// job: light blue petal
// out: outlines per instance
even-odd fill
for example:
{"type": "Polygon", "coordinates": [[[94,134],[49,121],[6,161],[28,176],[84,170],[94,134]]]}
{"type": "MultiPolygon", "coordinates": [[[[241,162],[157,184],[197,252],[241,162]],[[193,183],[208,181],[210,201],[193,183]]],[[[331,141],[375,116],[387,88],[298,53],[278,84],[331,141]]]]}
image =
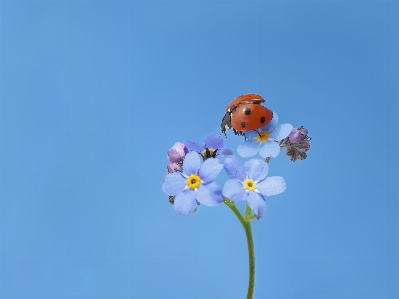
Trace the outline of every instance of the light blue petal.
{"type": "Polygon", "coordinates": [[[270,196],[279,194],[283,192],[286,188],[286,183],[283,177],[279,176],[271,176],[273,177],[268,177],[263,181],[258,183],[256,187],[257,190],[262,194],[266,196],[270,196]]]}
{"type": "Polygon", "coordinates": [[[198,173],[203,183],[207,184],[213,181],[217,176],[223,168],[223,164],[219,163],[219,159],[215,158],[209,158],[203,163],[202,163],[199,169],[198,173]]]}
{"type": "Polygon", "coordinates": [[[201,160],[200,155],[196,152],[189,152],[185,157],[183,163],[183,173],[188,176],[193,174],[197,173],[198,170],[201,164],[201,160]]]}
{"type": "Polygon", "coordinates": [[[234,179],[238,179],[243,182],[246,177],[246,172],[244,164],[237,158],[237,157],[234,156],[230,157],[226,157],[225,161],[224,162],[224,168],[229,178],[234,179]]]}
{"type": "Polygon", "coordinates": [[[170,196],[175,196],[181,192],[186,186],[186,180],[182,175],[180,172],[172,172],[174,173],[167,174],[164,178],[163,182],[162,187],[163,192],[170,196]]]}
{"type": "Polygon", "coordinates": [[[187,216],[194,212],[198,205],[198,204],[195,198],[195,194],[194,190],[190,189],[188,189],[178,194],[174,199],[174,204],[173,202],[174,209],[177,213],[183,216],[187,216]]]}
{"type": "Polygon", "coordinates": [[[222,194],[222,190],[220,188],[216,183],[212,182],[212,183],[205,185],[206,184],[201,184],[197,190],[196,197],[197,200],[202,204],[213,207],[222,203],[224,198],[222,194]]]}
{"type": "Polygon", "coordinates": [[[279,141],[287,137],[291,132],[293,128],[294,127],[290,124],[281,124],[276,127],[270,132],[270,138],[275,139],[273,140],[279,141]]]}
{"type": "Polygon", "coordinates": [[[257,193],[258,192],[249,192],[248,196],[247,197],[247,202],[249,206],[253,212],[257,217],[257,219],[260,219],[263,215],[266,209],[266,203],[262,195],[257,193]]]}
{"type": "Polygon", "coordinates": [[[224,155],[234,155],[234,153],[231,149],[227,148],[225,148],[221,150],[221,154],[224,155]]]}
{"type": "Polygon", "coordinates": [[[234,179],[229,179],[225,184],[223,188],[223,195],[227,198],[235,202],[237,202],[245,200],[247,195],[246,196],[246,191],[242,184],[243,183],[239,181],[234,179]]]}
{"type": "Polygon", "coordinates": [[[272,140],[268,140],[261,144],[260,148],[259,149],[259,153],[263,158],[270,157],[277,157],[280,151],[280,147],[277,142],[272,140]]]}
{"type": "Polygon", "coordinates": [[[221,188],[220,188],[218,184],[214,182],[213,182],[211,183],[210,183],[206,185],[208,189],[212,191],[212,192],[216,194],[220,194],[223,197],[221,188]]]}
{"type": "Polygon", "coordinates": [[[278,122],[278,117],[277,113],[273,111],[273,117],[271,121],[265,126],[262,128],[260,129],[268,132],[269,132],[274,128],[277,126],[278,122]]]}
{"type": "Polygon", "coordinates": [[[218,149],[223,147],[224,143],[223,139],[220,135],[216,134],[212,134],[208,136],[207,136],[205,140],[205,146],[208,148],[218,149]]]}
{"type": "Polygon", "coordinates": [[[237,151],[237,153],[241,156],[245,158],[251,157],[257,154],[258,153],[259,143],[257,140],[250,140],[238,146],[237,151]]]}
{"type": "Polygon", "coordinates": [[[182,142],[188,149],[200,152],[201,151],[205,148],[205,144],[204,143],[200,143],[195,141],[187,140],[182,142]]]}
{"type": "Polygon", "coordinates": [[[265,179],[267,175],[268,171],[268,163],[263,160],[257,159],[252,159],[248,161],[245,164],[246,173],[248,174],[248,178],[253,180],[257,182],[265,179]]]}
{"type": "Polygon", "coordinates": [[[244,132],[246,139],[250,140],[254,139],[257,135],[258,137],[258,133],[254,130],[250,130],[252,131],[246,131],[244,132]]]}

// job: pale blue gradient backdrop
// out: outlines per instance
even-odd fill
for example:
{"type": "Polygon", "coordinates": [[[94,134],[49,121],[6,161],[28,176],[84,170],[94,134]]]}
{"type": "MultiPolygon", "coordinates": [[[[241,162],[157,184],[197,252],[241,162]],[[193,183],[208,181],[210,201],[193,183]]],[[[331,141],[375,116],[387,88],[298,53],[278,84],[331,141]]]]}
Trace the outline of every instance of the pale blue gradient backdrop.
{"type": "MultiPolygon", "coordinates": [[[[303,299],[399,298],[399,209],[397,136],[399,127],[399,3],[394,1],[29,1],[0,1],[1,8],[0,162],[0,299],[31,298],[122,298],[245,298],[248,273],[247,250],[244,231],[231,211],[224,205],[213,208],[202,206],[189,218],[177,215],[161,190],[162,179],[166,172],[166,150],[177,141],[189,139],[201,141],[210,133],[217,132],[227,103],[242,93],[259,93],[267,99],[267,105],[278,113],[281,121],[308,128],[312,141],[308,160],[291,163],[284,152],[270,163],[270,175],[284,175],[288,188],[283,194],[269,198],[267,211],[261,220],[253,222],[256,256],[256,298],[303,299]]],[[[235,150],[241,139],[229,132],[225,145],[235,150]]],[[[223,185],[225,174],[217,181],[223,185]]]]}

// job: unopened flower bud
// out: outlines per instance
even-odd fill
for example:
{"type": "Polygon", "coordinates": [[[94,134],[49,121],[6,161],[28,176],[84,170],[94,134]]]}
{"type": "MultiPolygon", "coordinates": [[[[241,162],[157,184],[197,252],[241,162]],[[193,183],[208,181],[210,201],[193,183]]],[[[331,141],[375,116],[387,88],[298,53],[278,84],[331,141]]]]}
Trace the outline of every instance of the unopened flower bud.
{"type": "Polygon", "coordinates": [[[288,137],[290,142],[293,143],[297,143],[302,140],[306,138],[303,137],[307,137],[308,131],[307,129],[302,126],[299,128],[294,128],[291,132],[288,137]]]}
{"type": "Polygon", "coordinates": [[[306,135],[308,134],[308,130],[302,126],[298,129],[301,133],[301,134],[306,135]]]}
{"type": "Polygon", "coordinates": [[[188,153],[188,149],[183,143],[177,142],[168,150],[167,155],[168,160],[173,163],[178,163],[182,161],[187,153],[188,153]]]}
{"type": "Polygon", "coordinates": [[[290,157],[291,161],[304,160],[308,157],[306,152],[310,149],[310,142],[311,138],[307,135],[309,131],[302,126],[299,128],[293,129],[288,137],[279,142],[280,148],[286,148],[286,154],[290,157]]]}
{"type": "Polygon", "coordinates": [[[300,141],[301,139],[301,133],[298,129],[294,128],[291,132],[288,137],[290,142],[292,143],[296,143],[300,141]]]}
{"type": "Polygon", "coordinates": [[[177,171],[181,172],[182,170],[182,168],[180,164],[176,163],[171,163],[167,165],[168,174],[169,173],[175,172],[177,171]]]}

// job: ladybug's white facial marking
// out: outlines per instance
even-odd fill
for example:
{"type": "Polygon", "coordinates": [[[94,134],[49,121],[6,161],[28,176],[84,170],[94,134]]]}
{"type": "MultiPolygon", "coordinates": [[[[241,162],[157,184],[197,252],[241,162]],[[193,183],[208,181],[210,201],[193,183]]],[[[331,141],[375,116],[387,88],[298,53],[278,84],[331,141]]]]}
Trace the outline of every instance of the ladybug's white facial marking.
{"type": "Polygon", "coordinates": [[[233,106],[230,106],[228,110],[226,110],[228,111],[226,112],[233,113],[234,109],[235,111],[236,106],[235,105],[231,105],[233,106]]]}
{"type": "Polygon", "coordinates": [[[231,124],[231,116],[229,112],[226,112],[226,113],[223,118],[221,124],[221,130],[224,134],[225,132],[225,131],[230,129],[232,127],[231,124]]]}

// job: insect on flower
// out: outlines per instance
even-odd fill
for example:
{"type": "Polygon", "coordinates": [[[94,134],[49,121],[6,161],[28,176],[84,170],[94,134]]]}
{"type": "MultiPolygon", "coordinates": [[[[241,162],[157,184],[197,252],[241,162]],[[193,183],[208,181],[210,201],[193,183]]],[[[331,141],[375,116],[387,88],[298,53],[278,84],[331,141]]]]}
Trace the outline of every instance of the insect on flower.
{"type": "Polygon", "coordinates": [[[272,120],[273,116],[273,112],[267,108],[261,105],[265,100],[260,95],[254,94],[245,94],[240,96],[235,99],[227,106],[226,111],[221,123],[221,131],[225,134],[226,130],[233,128],[234,134],[239,135],[243,135],[243,131],[255,130],[260,128],[268,124],[272,120]]]}

